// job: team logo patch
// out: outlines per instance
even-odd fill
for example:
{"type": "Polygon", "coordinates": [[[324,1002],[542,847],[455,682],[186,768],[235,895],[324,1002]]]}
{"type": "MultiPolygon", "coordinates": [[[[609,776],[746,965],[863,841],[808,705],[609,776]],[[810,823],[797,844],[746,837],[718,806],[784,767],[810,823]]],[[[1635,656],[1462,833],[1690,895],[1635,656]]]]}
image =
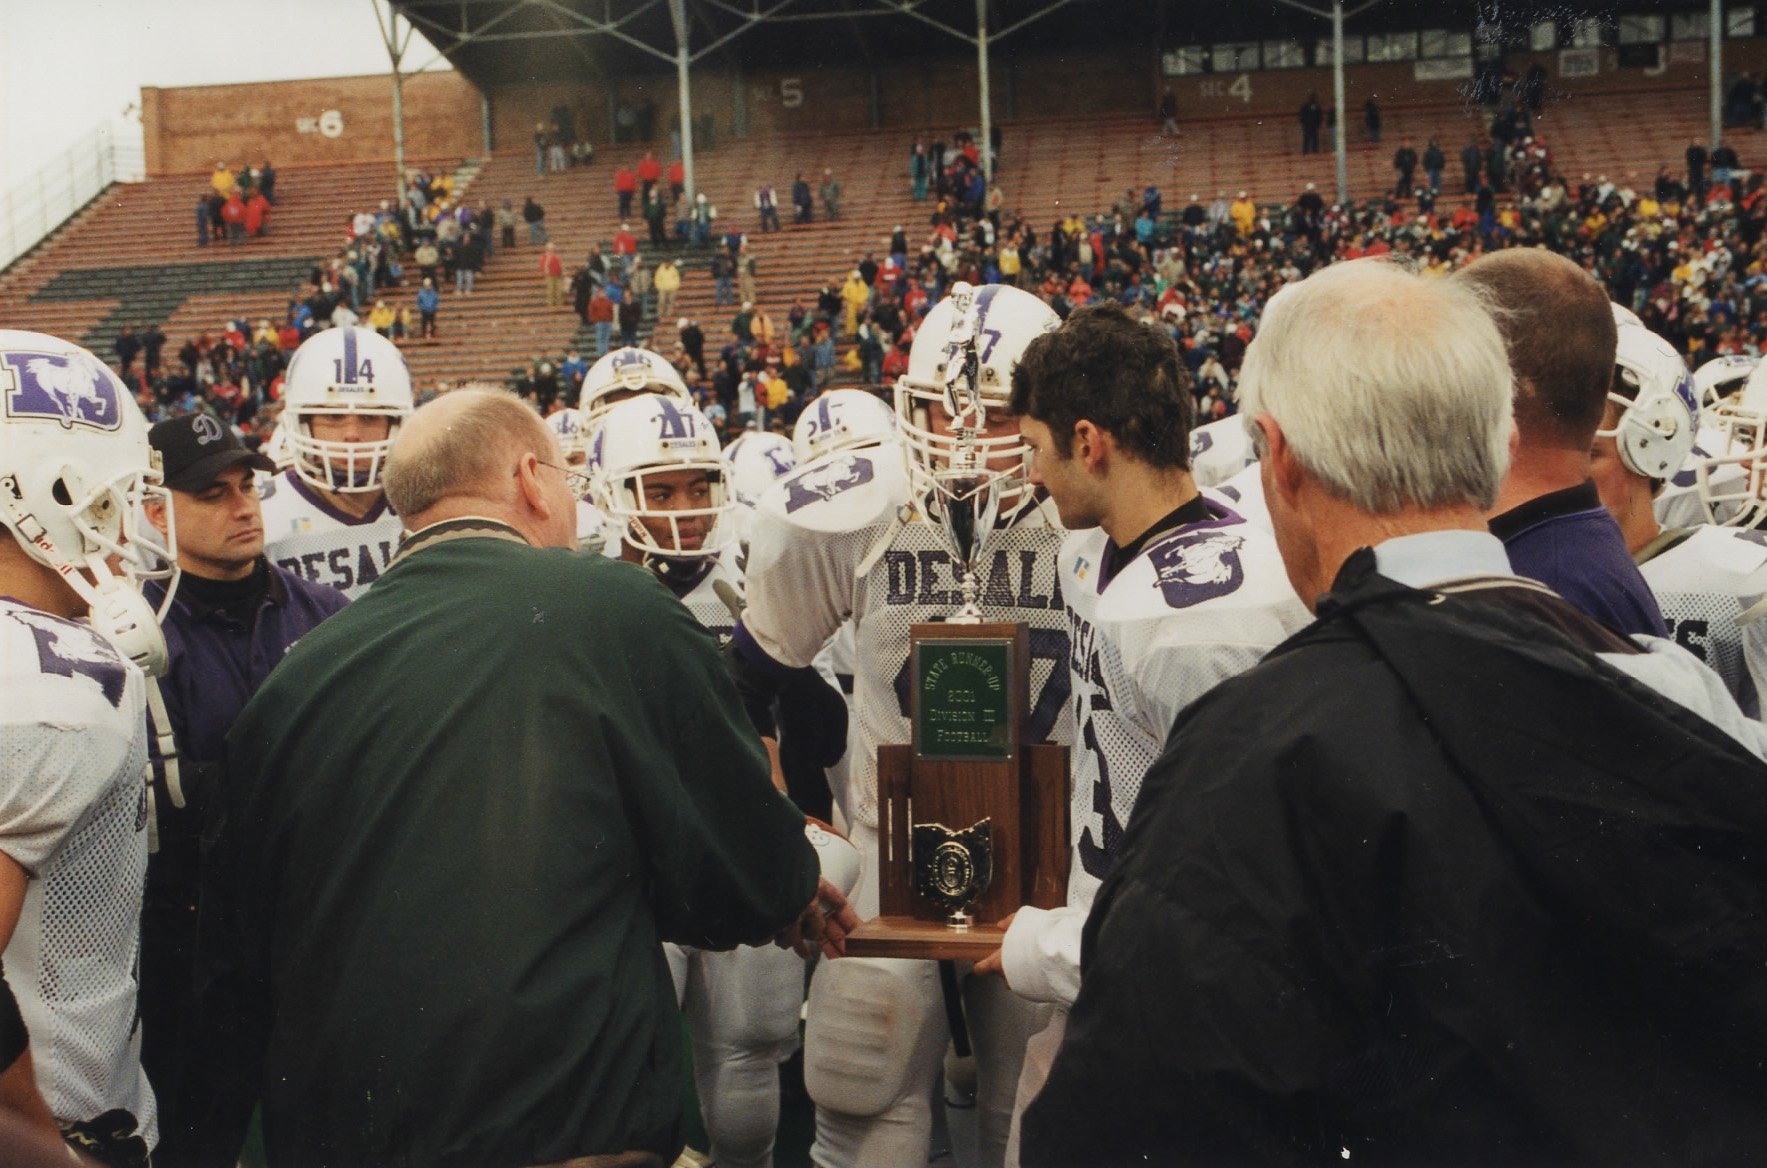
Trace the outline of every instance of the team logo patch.
{"type": "Polygon", "coordinates": [[[108,372],[91,359],[78,355],[62,355],[28,352],[9,352],[0,357],[0,388],[4,389],[7,415],[14,418],[34,418],[57,421],[68,430],[79,424],[103,430],[117,430],[123,413],[117,384],[108,372]]]}
{"type": "Polygon", "coordinates": [[[1168,605],[1174,608],[1185,608],[1231,593],[1240,587],[1244,577],[1239,552],[1244,542],[1243,537],[1218,531],[1204,531],[1157,542],[1147,553],[1156,572],[1158,584],[1168,605]]]}
{"type": "Polygon", "coordinates": [[[844,492],[872,481],[874,476],[874,469],[869,459],[850,455],[831,459],[785,481],[787,491],[786,512],[793,513],[814,502],[831,499],[844,492]]]}
{"type": "Polygon", "coordinates": [[[223,437],[223,431],[219,422],[211,416],[204,414],[199,414],[192,420],[192,429],[196,437],[198,445],[204,446],[219,440],[223,437]]]}

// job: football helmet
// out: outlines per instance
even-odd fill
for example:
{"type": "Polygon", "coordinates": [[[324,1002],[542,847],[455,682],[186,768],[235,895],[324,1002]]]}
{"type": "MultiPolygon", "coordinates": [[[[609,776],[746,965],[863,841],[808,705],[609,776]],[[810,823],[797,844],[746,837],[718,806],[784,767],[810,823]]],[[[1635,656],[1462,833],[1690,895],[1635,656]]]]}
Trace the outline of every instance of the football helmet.
{"type": "Polygon", "coordinates": [[[1714,358],[1701,365],[1692,376],[1697,400],[1702,410],[1711,410],[1722,400],[1737,392],[1748,379],[1758,363],[1757,358],[1741,354],[1729,354],[1714,358]]]}
{"type": "Polygon", "coordinates": [[[1026,489],[1028,447],[1017,430],[989,436],[989,421],[1003,419],[1010,400],[1012,369],[1033,338],[1060,327],[1060,318],[1036,296],[1006,285],[974,286],[958,281],[949,296],[930,311],[917,330],[909,355],[909,368],[895,386],[895,413],[907,452],[907,465],[916,495],[924,499],[970,489],[980,479],[995,480],[1001,503],[1011,506],[1026,489]]]}
{"type": "Polygon", "coordinates": [[[320,331],[301,344],[292,358],[285,378],[283,423],[297,476],[315,487],[338,494],[378,491],[385,460],[402,422],[415,410],[411,377],[404,356],[391,341],[366,327],[340,327],[320,331]],[[315,438],[311,424],[316,415],[354,415],[387,418],[389,430],[384,438],[356,443],[315,438]]]}
{"type": "Polygon", "coordinates": [[[164,672],[167,646],[159,626],[176,587],[176,542],[169,493],[162,484],[159,455],[149,445],[146,422],[127,387],[96,357],[83,348],[40,333],[0,330],[0,520],[33,559],[57,572],[89,607],[90,625],[151,676],[164,672]],[[149,500],[164,504],[168,531],[163,537],[146,519],[143,508],[149,500]],[[165,599],[156,611],[140,591],[146,580],[165,580],[165,599]]]}
{"type": "Polygon", "coordinates": [[[838,389],[826,392],[807,404],[797,420],[792,439],[797,461],[803,463],[832,451],[874,445],[894,438],[896,433],[895,413],[876,396],[863,390],[838,389]]]}
{"type": "Polygon", "coordinates": [[[591,437],[588,461],[592,504],[619,525],[624,542],[644,554],[646,562],[701,558],[716,555],[728,544],[732,526],[726,521],[734,505],[726,484],[726,467],[713,426],[696,407],[675,401],[671,395],[653,393],[614,404],[608,409],[591,437]],[[705,472],[710,490],[704,506],[681,509],[653,508],[646,489],[646,475],[684,470],[705,472]],[[703,535],[683,527],[690,520],[704,522],[703,535]]]}
{"type": "Polygon", "coordinates": [[[564,407],[544,417],[545,423],[557,438],[567,465],[576,469],[585,463],[588,447],[588,433],[579,410],[564,407]]]}
{"type": "Polygon", "coordinates": [[[1698,407],[1690,375],[1682,358],[1666,340],[1640,326],[1619,326],[1615,378],[1628,392],[1609,390],[1608,399],[1621,409],[1612,428],[1596,432],[1598,437],[1615,439],[1620,459],[1631,472],[1652,479],[1665,480],[1676,473],[1692,450],[1698,429],[1698,407]]]}
{"type": "Polygon", "coordinates": [[[1643,328],[1643,322],[1634,311],[1616,302],[1612,302],[1610,306],[1617,327],[1631,326],[1643,328]]]}
{"type": "Polygon", "coordinates": [[[1739,391],[1719,401],[1710,413],[1711,427],[1720,437],[1719,449],[1696,465],[1700,495],[1712,524],[1753,528],[1767,520],[1767,362],[1757,366],[1739,391]]]}
{"type": "Polygon", "coordinates": [[[723,457],[729,468],[731,493],[735,504],[752,510],[770,484],[795,469],[799,461],[792,442],[777,434],[750,430],[741,435],[723,451],[723,457]]]}
{"type": "Polygon", "coordinates": [[[644,348],[625,347],[612,350],[597,360],[585,374],[579,404],[584,424],[592,431],[617,401],[624,397],[645,393],[664,394],[692,406],[692,395],[678,371],[660,354],[644,348]]]}
{"type": "Polygon", "coordinates": [[[279,424],[260,445],[259,452],[271,460],[278,472],[286,469],[292,464],[293,456],[289,447],[287,427],[279,424]]]}

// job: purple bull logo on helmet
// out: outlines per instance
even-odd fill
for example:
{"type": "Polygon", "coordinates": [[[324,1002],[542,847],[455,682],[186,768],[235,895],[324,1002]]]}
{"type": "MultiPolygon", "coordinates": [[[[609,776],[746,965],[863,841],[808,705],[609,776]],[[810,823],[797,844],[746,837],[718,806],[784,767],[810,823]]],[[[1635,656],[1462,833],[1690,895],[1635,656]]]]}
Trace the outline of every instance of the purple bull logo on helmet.
{"type": "Polygon", "coordinates": [[[79,354],[60,355],[34,352],[9,352],[0,357],[0,387],[4,392],[7,413],[9,417],[54,420],[70,430],[76,423],[104,430],[114,430],[120,427],[122,416],[118,385],[107,371],[90,358],[79,354]]]}

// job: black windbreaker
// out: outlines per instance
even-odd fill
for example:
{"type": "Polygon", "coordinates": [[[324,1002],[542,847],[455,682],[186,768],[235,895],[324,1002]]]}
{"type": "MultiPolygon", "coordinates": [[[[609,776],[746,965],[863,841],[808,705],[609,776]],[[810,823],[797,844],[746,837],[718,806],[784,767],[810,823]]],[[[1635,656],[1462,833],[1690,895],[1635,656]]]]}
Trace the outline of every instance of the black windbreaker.
{"type": "Polygon", "coordinates": [[[1120,851],[1085,926],[1082,989],[1045,1089],[1023,1117],[1025,1165],[1148,1163],[1747,1163],[1767,1158],[1767,915],[1767,767],[1707,722],[1617,672],[1594,654],[1631,648],[1553,596],[1506,579],[1448,594],[1410,590],[1378,575],[1366,550],[1347,562],[1316,623],[1184,711],[1147,777],[1120,851]]]}

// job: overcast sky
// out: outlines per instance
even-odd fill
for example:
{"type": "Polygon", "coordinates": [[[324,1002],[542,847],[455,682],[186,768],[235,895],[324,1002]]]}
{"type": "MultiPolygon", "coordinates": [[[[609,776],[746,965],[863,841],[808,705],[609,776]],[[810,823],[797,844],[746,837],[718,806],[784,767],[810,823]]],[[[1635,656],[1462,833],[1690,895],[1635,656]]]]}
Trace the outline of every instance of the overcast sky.
{"type": "MultiPolygon", "coordinates": [[[[377,29],[374,0],[45,0],[0,0],[0,128],[6,161],[0,191],[19,187],[83,136],[136,102],[142,86],[168,87],[387,73],[389,57],[377,29]]],[[[421,34],[413,38],[404,63],[407,70],[418,69],[437,55],[421,34]]]]}

